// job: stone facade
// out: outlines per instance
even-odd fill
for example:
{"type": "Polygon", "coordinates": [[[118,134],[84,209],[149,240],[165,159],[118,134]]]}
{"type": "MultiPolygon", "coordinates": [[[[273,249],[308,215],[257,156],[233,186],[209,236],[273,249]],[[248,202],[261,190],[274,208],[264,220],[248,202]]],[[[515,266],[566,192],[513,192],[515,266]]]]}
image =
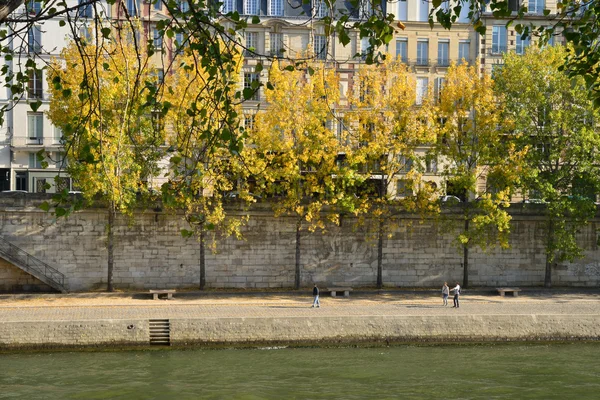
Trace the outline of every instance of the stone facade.
{"type": "Polygon", "coordinates": [[[0,293],[31,292],[43,292],[54,291],[50,287],[36,278],[18,268],[1,258],[0,259],[0,293]]]}
{"type": "MultiPolygon", "coordinates": [[[[69,291],[83,291],[103,288],[106,284],[107,257],[105,227],[107,216],[104,210],[91,208],[58,221],[36,207],[36,197],[30,194],[27,200],[5,196],[0,197],[0,230],[2,237],[51,265],[64,274],[69,291]]],[[[198,288],[200,278],[199,263],[200,246],[196,238],[183,238],[179,232],[187,226],[180,216],[151,211],[139,211],[132,220],[119,217],[116,230],[114,284],[117,289],[198,288]]],[[[216,240],[216,253],[206,249],[206,285],[211,288],[288,288],[293,286],[295,262],[295,220],[287,217],[274,218],[264,204],[263,209],[253,211],[241,240],[230,238],[216,240]]],[[[462,254],[444,225],[433,220],[422,221],[408,216],[397,221],[383,245],[383,282],[388,287],[439,287],[442,281],[462,281],[462,254]]],[[[357,227],[354,220],[346,218],[340,227],[331,226],[326,232],[301,232],[301,285],[310,287],[314,281],[323,285],[349,285],[356,287],[376,285],[377,243],[365,227],[357,227]]],[[[495,287],[501,285],[539,286],[543,284],[545,264],[543,222],[540,217],[515,205],[510,246],[507,250],[496,249],[486,253],[474,248],[470,253],[470,285],[495,287]]],[[[561,263],[553,270],[553,284],[557,286],[596,287],[600,284],[600,254],[597,243],[597,225],[600,221],[596,220],[582,230],[578,240],[586,250],[584,258],[573,263],[561,263]]],[[[22,278],[12,265],[1,262],[0,275],[6,279],[0,290],[14,290],[13,286],[36,285],[28,281],[21,283],[22,278]]]]}

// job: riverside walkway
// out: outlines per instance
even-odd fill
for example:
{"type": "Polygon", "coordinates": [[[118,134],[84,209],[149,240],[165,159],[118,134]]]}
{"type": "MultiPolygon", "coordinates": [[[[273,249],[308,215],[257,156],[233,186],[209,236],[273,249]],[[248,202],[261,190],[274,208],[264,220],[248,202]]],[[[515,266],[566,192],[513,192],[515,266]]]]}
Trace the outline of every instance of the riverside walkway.
{"type": "Polygon", "coordinates": [[[452,309],[452,294],[448,306],[443,307],[441,296],[432,291],[395,291],[391,292],[363,291],[354,292],[350,298],[332,298],[327,295],[321,295],[321,309],[311,309],[312,297],[308,289],[297,293],[233,293],[211,292],[178,292],[172,300],[153,301],[147,293],[89,293],[0,295],[0,321],[78,320],[144,318],[209,318],[323,316],[333,317],[375,315],[389,316],[394,315],[412,316],[449,315],[539,315],[552,314],[579,315],[600,314],[600,290],[524,290],[518,298],[501,297],[495,292],[477,290],[461,296],[461,308],[452,309]]]}
{"type": "Polygon", "coordinates": [[[283,343],[311,344],[369,341],[426,341],[449,342],[459,341],[552,340],[600,340],[600,290],[523,290],[519,297],[501,297],[493,290],[469,290],[461,296],[461,305],[458,309],[442,305],[441,293],[434,291],[355,291],[350,298],[335,298],[321,295],[321,308],[312,308],[310,289],[298,292],[228,293],[215,291],[199,292],[177,292],[172,300],[153,300],[149,293],[93,293],[0,295],[0,348],[148,345],[152,321],[169,324],[170,343],[175,345],[202,344],[283,343]]]}

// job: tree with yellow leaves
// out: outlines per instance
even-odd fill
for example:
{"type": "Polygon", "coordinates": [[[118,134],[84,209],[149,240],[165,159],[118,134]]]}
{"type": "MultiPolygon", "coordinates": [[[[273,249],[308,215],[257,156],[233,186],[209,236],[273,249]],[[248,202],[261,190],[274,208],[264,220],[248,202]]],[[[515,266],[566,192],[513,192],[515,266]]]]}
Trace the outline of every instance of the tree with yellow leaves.
{"type": "MultiPolygon", "coordinates": [[[[164,124],[167,129],[167,140],[169,144],[169,181],[162,186],[163,204],[168,208],[183,212],[192,229],[183,229],[184,236],[198,236],[200,243],[200,290],[205,288],[205,246],[206,234],[219,232],[226,236],[233,234],[240,236],[239,228],[246,218],[227,218],[225,204],[228,199],[240,199],[253,202],[247,190],[237,183],[245,181],[247,171],[240,162],[240,158],[232,154],[222,143],[229,143],[238,125],[240,106],[235,104],[235,97],[242,60],[240,53],[232,49],[224,49],[222,54],[228,54],[235,62],[225,66],[231,68],[227,80],[212,79],[202,67],[202,58],[189,50],[179,58],[179,68],[165,78],[165,87],[162,105],[167,109],[164,115],[164,124]]],[[[222,41],[219,45],[226,47],[222,41]]]]}
{"type": "MultiPolygon", "coordinates": [[[[513,136],[510,132],[511,120],[502,120],[502,109],[494,94],[492,81],[489,75],[479,76],[476,67],[463,64],[450,66],[436,109],[438,138],[433,153],[440,159],[441,173],[446,179],[446,190],[448,194],[457,196],[461,201],[460,205],[462,225],[457,236],[457,241],[463,253],[463,287],[469,287],[469,249],[476,246],[484,249],[497,244],[504,248],[508,247],[508,238],[511,218],[506,209],[509,205],[511,195],[520,182],[521,164],[524,152],[516,149],[513,136]]],[[[455,219],[449,218],[449,223],[454,227],[455,219]]]]}
{"type": "Polygon", "coordinates": [[[346,152],[345,161],[362,179],[357,181],[356,198],[359,204],[358,213],[362,216],[361,221],[373,223],[377,238],[377,288],[383,287],[383,273],[382,262],[384,237],[391,228],[390,220],[400,212],[428,212],[435,211],[436,207],[431,201],[434,192],[431,186],[424,183],[416,165],[420,162],[418,149],[434,140],[434,133],[430,128],[432,118],[429,93],[421,98],[422,104],[417,106],[416,81],[405,65],[388,57],[388,61],[378,66],[364,66],[359,70],[354,83],[354,89],[349,96],[350,110],[346,113],[345,124],[349,141],[352,145],[346,152]]]}
{"type": "MultiPolygon", "coordinates": [[[[159,148],[164,142],[164,132],[155,128],[152,119],[153,109],[147,105],[148,84],[157,80],[146,55],[137,53],[133,42],[134,34],[131,26],[124,26],[119,35],[108,38],[100,37],[96,43],[82,46],[72,43],[61,52],[62,61],[57,59],[52,61],[49,71],[48,78],[52,98],[48,115],[54,125],[61,128],[67,145],[66,149],[67,171],[83,194],[84,199],[90,201],[99,198],[108,203],[107,241],[108,258],[107,291],[113,291],[114,245],[114,224],[117,213],[130,215],[138,202],[140,192],[148,192],[147,179],[158,172],[157,162],[160,158],[159,148]]],[[[67,209],[57,205],[55,212],[58,217],[68,213],[67,209]]],[[[66,196],[66,189],[56,197],[66,196]]]]}
{"type": "Polygon", "coordinates": [[[254,121],[254,129],[250,132],[242,154],[255,179],[255,191],[271,200],[276,215],[293,215],[296,219],[295,277],[294,284],[296,289],[300,287],[301,281],[300,261],[301,247],[301,232],[305,228],[311,231],[326,228],[321,213],[326,207],[332,211],[327,213],[330,219],[337,221],[336,209],[346,206],[346,199],[342,188],[346,173],[343,167],[338,167],[336,160],[341,146],[332,127],[335,119],[332,111],[339,98],[339,87],[337,75],[323,65],[281,69],[280,65],[276,62],[271,66],[268,85],[270,89],[265,91],[267,106],[265,111],[257,114],[254,121]]]}

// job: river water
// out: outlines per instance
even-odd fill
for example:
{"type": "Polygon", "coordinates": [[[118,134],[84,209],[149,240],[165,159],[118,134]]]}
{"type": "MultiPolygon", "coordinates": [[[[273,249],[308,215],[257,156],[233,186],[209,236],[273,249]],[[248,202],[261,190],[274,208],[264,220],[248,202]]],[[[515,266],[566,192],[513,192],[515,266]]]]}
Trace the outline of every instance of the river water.
{"type": "Polygon", "coordinates": [[[106,352],[67,352],[0,354],[0,399],[224,399],[498,399],[600,399],[600,343],[578,343],[574,344],[524,345],[520,344],[425,346],[400,346],[376,348],[296,348],[209,350],[204,349],[106,352]]]}

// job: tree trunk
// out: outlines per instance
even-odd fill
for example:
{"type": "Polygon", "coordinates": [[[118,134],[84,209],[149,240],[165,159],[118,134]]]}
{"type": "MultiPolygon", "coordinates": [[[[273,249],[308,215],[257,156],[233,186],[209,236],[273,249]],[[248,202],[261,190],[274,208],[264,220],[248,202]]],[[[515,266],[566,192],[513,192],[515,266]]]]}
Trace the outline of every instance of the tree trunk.
{"type": "Polygon", "coordinates": [[[113,283],[114,254],[114,225],[115,221],[116,213],[115,203],[111,201],[109,204],[108,216],[107,237],[108,264],[107,267],[107,292],[114,292],[113,283]]]}
{"type": "Polygon", "coordinates": [[[0,2],[0,24],[2,24],[7,17],[25,1],[21,0],[3,0],[1,1],[0,2]]]}
{"type": "Polygon", "coordinates": [[[205,288],[206,283],[205,270],[205,255],[204,234],[204,230],[203,223],[202,225],[201,223],[199,235],[200,233],[200,286],[200,290],[204,290],[205,288]]]}
{"type": "Polygon", "coordinates": [[[300,287],[300,254],[301,236],[300,234],[301,230],[301,219],[298,219],[296,226],[296,233],[295,256],[295,282],[294,287],[297,291],[300,287]]]}
{"type": "Polygon", "coordinates": [[[554,226],[553,221],[549,221],[548,224],[547,240],[546,249],[546,265],[545,272],[544,287],[548,288],[552,288],[552,265],[554,261],[554,254],[555,256],[554,247],[554,226]]]}
{"type": "Polygon", "coordinates": [[[384,220],[380,218],[378,229],[378,244],[377,251],[378,249],[377,262],[377,288],[381,290],[383,285],[382,276],[382,269],[383,247],[383,236],[384,220]]]}
{"type": "MultiPolygon", "coordinates": [[[[469,283],[469,274],[468,270],[469,254],[469,244],[468,242],[465,244],[463,244],[463,288],[467,288],[469,283]]],[[[469,230],[469,220],[467,217],[464,222],[464,231],[466,234],[469,230]]]]}

